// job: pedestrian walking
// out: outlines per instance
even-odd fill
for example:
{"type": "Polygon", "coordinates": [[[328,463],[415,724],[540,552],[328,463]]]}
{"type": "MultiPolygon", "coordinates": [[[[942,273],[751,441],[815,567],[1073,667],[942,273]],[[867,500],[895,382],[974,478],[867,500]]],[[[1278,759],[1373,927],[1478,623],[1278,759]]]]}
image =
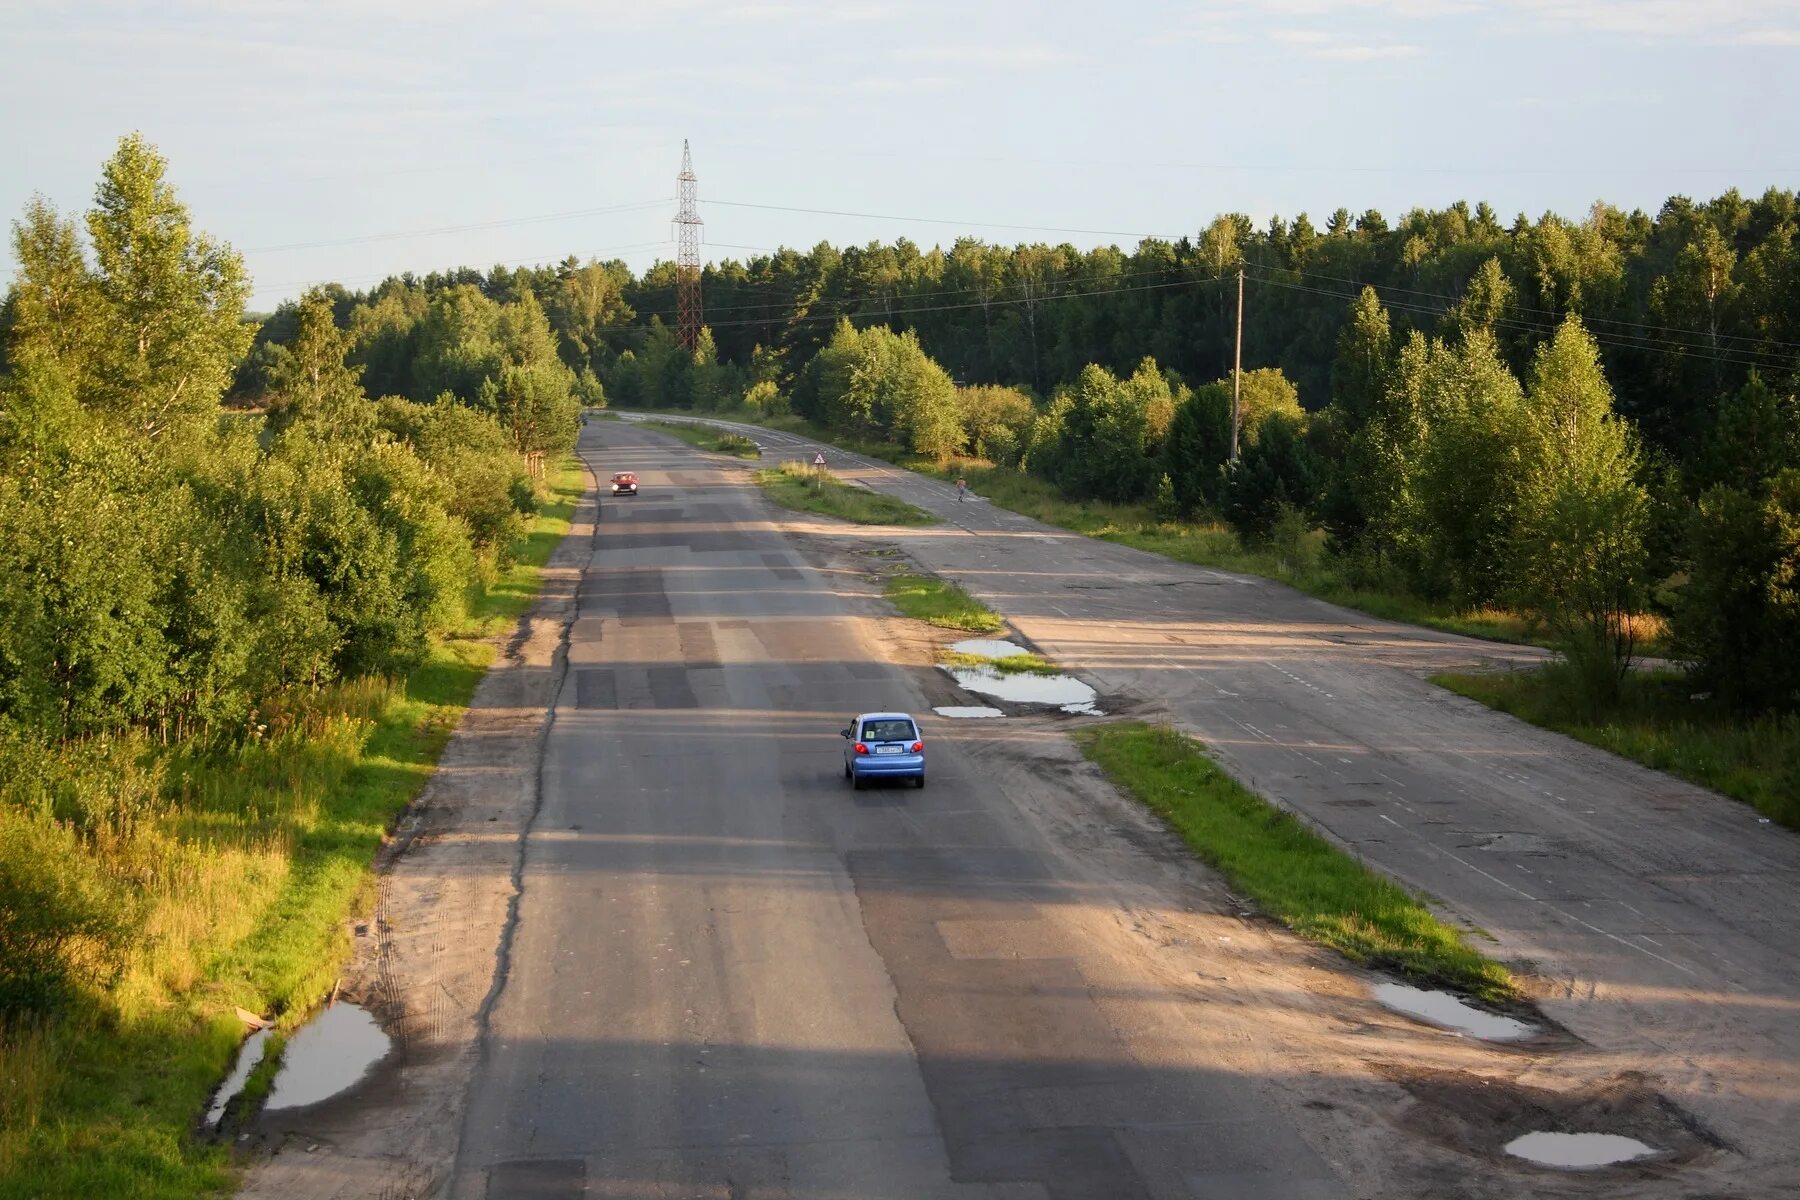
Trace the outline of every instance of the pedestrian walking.
{"type": "Polygon", "coordinates": [[[964,502],[968,494],[967,480],[959,477],[956,481],[957,499],[959,503],[964,502]]]}

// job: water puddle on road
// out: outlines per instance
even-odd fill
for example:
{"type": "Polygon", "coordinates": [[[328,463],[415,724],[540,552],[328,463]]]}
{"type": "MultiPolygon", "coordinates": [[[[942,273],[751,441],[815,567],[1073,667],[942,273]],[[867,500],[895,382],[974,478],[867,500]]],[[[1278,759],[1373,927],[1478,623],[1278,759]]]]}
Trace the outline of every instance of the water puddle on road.
{"type": "Polygon", "coordinates": [[[1634,1160],[1658,1153],[1656,1149],[1636,1139],[1613,1134],[1581,1133],[1576,1134],[1540,1131],[1527,1134],[1508,1142],[1505,1148],[1508,1153],[1540,1165],[1573,1169],[1596,1168],[1634,1160]]]}
{"type": "Polygon", "coordinates": [[[207,1130],[215,1129],[231,1103],[242,1091],[251,1073],[262,1060],[271,1031],[268,1027],[254,1031],[241,1045],[231,1072],[216,1093],[205,1120],[207,1130]]]}
{"type": "Polygon", "coordinates": [[[954,652],[978,656],[991,659],[998,659],[1027,655],[1029,651],[1007,640],[993,639],[969,639],[952,644],[949,649],[954,652]]]}
{"type": "Polygon", "coordinates": [[[321,1102],[357,1084],[388,1053],[391,1042],[370,1013],[356,1004],[340,1002],[329,1006],[288,1040],[268,1099],[264,1107],[266,1111],[301,1107],[321,1102]]]}
{"type": "Polygon", "coordinates": [[[1048,676],[1026,673],[1004,673],[990,666],[961,667],[942,666],[965,690],[1011,703],[1055,706],[1065,713],[1083,715],[1103,715],[1096,706],[1097,695],[1092,688],[1069,675],[1048,676]]]}
{"type": "Polygon", "coordinates": [[[984,706],[936,706],[933,710],[936,715],[954,719],[975,719],[1004,717],[1004,712],[1000,709],[984,706]]]}
{"type": "Polygon", "coordinates": [[[1446,992],[1415,988],[1395,983],[1381,983],[1372,988],[1374,998],[1383,1005],[1432,1024],[1485,1040],[1498,1041],[1514,1040],[1534,1035],[1538,1030],[1528,1023],[1483,1011],[1446,992]]]}

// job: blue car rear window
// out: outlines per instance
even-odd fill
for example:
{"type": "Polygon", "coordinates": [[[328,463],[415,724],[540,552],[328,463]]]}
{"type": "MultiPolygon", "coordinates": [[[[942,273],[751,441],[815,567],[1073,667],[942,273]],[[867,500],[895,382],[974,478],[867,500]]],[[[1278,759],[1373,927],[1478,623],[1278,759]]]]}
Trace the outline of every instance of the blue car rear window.
{"type": "Polygon", "coordinates": [[[903,720],[878,720],[864,722],[862,740],[867,741],[910,741],[915,739],[915,730],[911,722],[903,720]]]}

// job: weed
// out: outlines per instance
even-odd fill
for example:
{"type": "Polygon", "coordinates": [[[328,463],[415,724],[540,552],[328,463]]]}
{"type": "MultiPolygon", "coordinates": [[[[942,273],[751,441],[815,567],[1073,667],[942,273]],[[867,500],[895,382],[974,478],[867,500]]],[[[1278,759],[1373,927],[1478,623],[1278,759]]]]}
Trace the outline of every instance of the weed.
{"type": "Polygon", "coordinates": [[[1001,618],[954,584],[933,576],[917,574],[898,574],[884,580],[885,594],[903,615],[945,628],[980,633],[999,632],[1005,625],[1001,618]]]}

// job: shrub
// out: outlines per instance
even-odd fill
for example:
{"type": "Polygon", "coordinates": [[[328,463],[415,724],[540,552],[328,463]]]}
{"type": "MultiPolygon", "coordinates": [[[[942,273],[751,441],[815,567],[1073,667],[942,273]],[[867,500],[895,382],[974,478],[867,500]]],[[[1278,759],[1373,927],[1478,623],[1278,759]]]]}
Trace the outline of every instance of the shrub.
{"type": "Polygon", "coordinates": [[[0,1018],[11,1020],[24,1014],[49,1012],[67,1004],[78,989],[105,986],[117,973],[134,926],[133,907],[125,890],[107,877],[89,854],[83,853],[77,836],[70,828],[0,801],[0,1018]]]}

